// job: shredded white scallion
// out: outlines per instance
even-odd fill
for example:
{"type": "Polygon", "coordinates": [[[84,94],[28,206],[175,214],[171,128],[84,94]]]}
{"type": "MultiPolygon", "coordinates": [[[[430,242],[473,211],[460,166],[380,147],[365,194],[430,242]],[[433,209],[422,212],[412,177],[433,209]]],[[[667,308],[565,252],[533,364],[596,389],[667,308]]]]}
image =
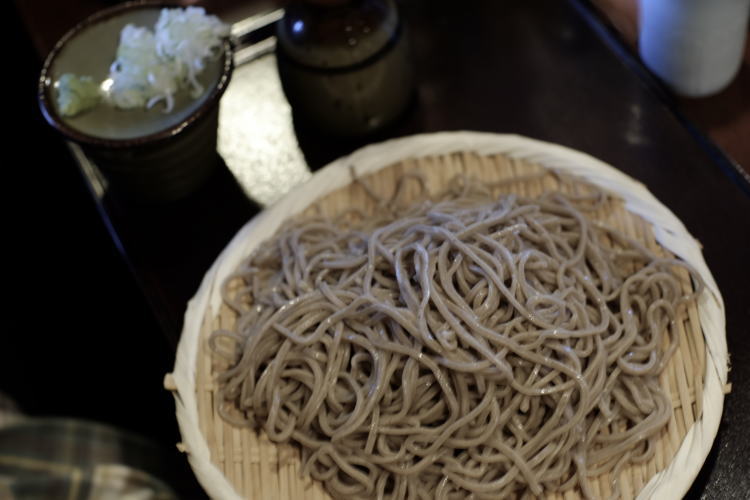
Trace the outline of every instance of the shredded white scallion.
{"type": "Polygon", "coordinates": [[[191,96],[196,97],[202,93],[203,89],[196,77],[205,67],[205,60],[215,55],[220,48],[222,38],[229,35],[229,25],[222,23],[216,16],[206,16],[203,8],[197,7],[188,7],[184,9],[163,9],[155,27],[156,51],[162,59],[175,61],[180,70],[186,70],[186,77],[191,87],[191,96]]]}
{"type": "Polygon", "coordinates": [[[110,102],[121,108],[151,107],[163,100],[166,114],[174,107],[174,94],[184,88],[189,88],[193,98],[197,98],[203,91],[203,87],[196,78],[203,71],[207,59],[216,55],[221,46],[222,38],[229,34],[229,26],[223,23],[215,16],[206,15],[204,9],[199,7],[162,9],[153,33],[147,28],[128,25],[122,30],[116,58],[110,69],[111,85],[107,94],[110,102]]]}

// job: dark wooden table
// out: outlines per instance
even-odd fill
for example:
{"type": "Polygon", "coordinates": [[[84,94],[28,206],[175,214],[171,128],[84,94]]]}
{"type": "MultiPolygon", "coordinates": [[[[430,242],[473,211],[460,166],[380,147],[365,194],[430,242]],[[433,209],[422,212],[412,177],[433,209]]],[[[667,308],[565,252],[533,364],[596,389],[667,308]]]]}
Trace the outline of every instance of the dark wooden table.
{"type": "MultiPolygon", "coordinates": [[[[671,107],[684,115],[690,123],[702,131],[734,161],[739,169],[750,178],[750,143],[747,139],[750,135],[750,36],[746,37],[743,59],[737,75],[727,87],[714,95],[701,98],[676,97],[672,100],[671,107]]],[[[623,39],[625,43],[634,53],[638,52],[639,0],[591,0],[623,39]]]]}
{"type": "MultiPolygon", "coordinates": [[[[521,134],[579,149],[612,164],[643,183],[685,223],[691,233],[703,244],[705,257],[723,293],[727,308],[727,335],[733,366],[730,376],[734,391],[727,396],[723,421],[714,447],[688,498],[737,499],[750,497],[750,440],[744,430],[750,426],[750,338],[746,335],[750,318],[750,265],[750,187],[720,150],[674,109],[674,102],[592,12],[588,3],[578,1],[534,0],[452,2],[445,0],[404,0],[398,3],[407,25],[418,85],[413,105],[396,125],[375,137],[348,141],[317,136],[313,131],[295,127],[279,89],[271,58],[256,68],[240,66],[235,74],[234,102],[261,109],[256,100],[264,100],[264,113],[247,122],[253,140],[266,139],[249,152],[227,138],[222,153],[228,163],[196,195],[166,206],[135,206],[101,189],[96,171],[79,162],[101,215],[172,344],[178,341],[185,306],[208,268],[233,235],[265,203],[320,166],[368,142],[415,133],[448,130],[475,130],[521,134]],[[282,165],[276,177],[261,174],[282,165]],[[244,93],[240,86],[263,91],[244,93]],[[266,130],[270,123],[279,130],[266,130]]],[[[38,50],[43,54],[60,34],[85,15],[113,2],[89,0],[45,10],[39,6],[57,4],[43,0],[16,3],[38,50]]],[[[259,7],[256,2],[207,2],[228,20],[236,20],[259,7]]],[[[231,105],[222,109],[222,128],[233,126],[231,105]]]]}

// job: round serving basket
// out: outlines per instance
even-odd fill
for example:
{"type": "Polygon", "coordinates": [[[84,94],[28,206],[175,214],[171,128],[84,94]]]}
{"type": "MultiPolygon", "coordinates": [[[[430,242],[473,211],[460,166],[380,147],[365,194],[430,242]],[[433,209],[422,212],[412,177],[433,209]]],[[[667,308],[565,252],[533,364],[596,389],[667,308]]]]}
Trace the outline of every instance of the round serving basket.
{"type": "MultiPolygon", "coordinates": [[[[210,353],[206,339],[217,328],[231,328],[236,317],[221,301],[220,284],[259,243],[272,236],[284,220],[305,211],[333,215],[353,207],[372,212],[376,206],[355,178],[362,179],[375,192],[385,197],[394,193],[396,181],[405,172],[421,172],[431,193],[439,192],[458,174],[466,174],[488,182],[509,179],[506,190],[531,197],[548,190],[563,189],[554,176],[537,177],[543,167],[576,176],[617,195],[598,210],[595,217],[629,235],[656,252],[674,254],[694,267],[706,283],[706,290],[684,318],[671,327],[680,340],[679,347],[659,379],[672,396],[673,416],[659,437],[656,451],[651,461],[625,468],[618,477],[623,498],[680,498],[688,490],[708,454],[719,425],[728,368],[723,301],[716,284],[705,263],[698,243],[687,231],[683,224],[641,184],[614,168],[590,156],[559,146],[513,135],[459,132],[414,136],[368,146],[325,167],[245,225],[210,268],[194,298],[189,303],[173,374],[167,375],[166,386],[174,392],[183,448],[197,477],[210,496],[225,499],[329,499],[321,484],[300,475],[299,451],[291,445],[275,445],[262,433],[234,427],[219,418],[215,402],[215,373],[223,367],[210,353]]],[[[606,474],[589,481],[598,498],[610,496],[612,479],[606,474]]],[[[549,498],[580,498],[575,490],[549,498]]],[[[693,287],[686,272],[682,282],[686,292],[693,287]]],[[[399,196],[414,196],[407,187],[399,196]]],[[[586,190],[585,182],[573,188],[586,190]]]]}

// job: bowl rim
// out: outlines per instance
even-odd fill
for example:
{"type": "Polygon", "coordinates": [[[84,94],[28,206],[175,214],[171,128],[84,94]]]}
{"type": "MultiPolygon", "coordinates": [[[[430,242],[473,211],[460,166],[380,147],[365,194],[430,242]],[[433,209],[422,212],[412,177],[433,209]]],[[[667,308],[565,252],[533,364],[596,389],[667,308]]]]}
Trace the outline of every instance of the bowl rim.
{"type": "Polygon", "coordinates": [[[55,109],[51,93],[52,85],[50,71],[55,60],[67,43],[83,31],[91,26],[126,12],[145,9],[182,8],[187,6],[178,3],[146,0],[135,0],[116,5],[96,12],[78,23],[68,31],[57,41],[44,61],[38,82],[37,97],[42,114],[50,125],[69,139],[77,143],[108,148],[129,148],[135,146],[144,146],[172,138],[209,114],[227,88],[234,68],[233,55],[233,45],[228,37],[222,41],[222,50],[221,73],[218,81],[204,101],[197,109],[187,117],[171,126],[157,132],[126,139],[115,139],[99,137],[82,132],[66,124],[55,109]]]}
{"type": "Polygon", "coordinates": [[[469,131],[464,130],[421,134],[396,138],[366,146],[338,159],[315,172],[311,178],[293,188],[277,201],[259,213],[239,230],[210,267],[186,309],[172,373],[165,385],[173,394],[176,406],[176,415],[182,441],[179,446],[186,452],[193,472],[211,498],[242,500],[227,477],[212,460],[213,452],[202,430],[198,405],[197,368],[201,330],[207,311],[216,312],[222,303],[220,283],[264,240],[270,237],[286,219],[302,212],[318,199],[360,178],[407,158],[443,155],[470,152],[488,156],[499,154],[531,162],[580,177],[622,198],[627,209],[653,226],[656,241],[694,267],[705,283],[706,290],[698,304],[698,318],[704,339],[705,367],[702,377],[703,384],[702,414],[689,426],[673,457],[641,487],[637,499],[663,498],[680,499],[695,481],[717,437],[724,403],[724,388],[727,382],[729,363],[726,336],[725,308],[720,290],[705,260],[700,243],[688,231],[684,223],[643,184],[615,167],[577,149],[519,135],[469,131]]]}

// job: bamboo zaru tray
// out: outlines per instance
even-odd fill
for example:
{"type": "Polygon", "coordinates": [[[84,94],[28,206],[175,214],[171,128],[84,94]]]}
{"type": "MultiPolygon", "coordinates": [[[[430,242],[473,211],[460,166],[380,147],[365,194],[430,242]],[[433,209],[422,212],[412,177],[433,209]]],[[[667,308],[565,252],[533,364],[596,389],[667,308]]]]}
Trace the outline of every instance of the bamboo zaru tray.
{"type": "MultiPolygon", "coordinates": [[[[381,196],[392,196],[397,180],[404,172],[421,172],[431,193],[438,193],[459,173],[489,182],[515,178],[500,189],[530,197],[550,190],[563,189],[554,175],[534,176],[545,168],[573,175],[614,194],[613,200],[598,209],[595,218],[629,235],[657,253],[676,255],[694,267],[706,284],[706,290],[671,333],[680,339],[679,347],[659,379],[672,397],[673,415],[658,439],[655,454],[647,463],[626,467],[618,477],[623,498],[679,498],[686,492],[705,460],[718,429],[728,368],[722,297],[704,261],[699,246],[679,220],[638,182],[590,156],[562,147],[517,136],[460,132],[414,136],[367,147],[329,165],[248,223],[231,242],[206,275],[200,289],[189,305],[173,374],[168,376],[166,385],[174,391],[182,440],[181,446],[203,487],[214,498],[289,499],[328,499],[322,485],[300,474],[301,463],[298,449],[291,445],[275,445],[262,433],[233,427],[219,417],[215,397],[215,375],[223,366],[208,348],[207,339],[213,330],[232,327],[236,315],[221,302],[220,284],[259,243],[270,237],[285,219],[306,211],[333,216],[353,207],[366,211],[375,210],[373,199],[364,193],[363,183],[352,183],[354,177],[361,179],[381,196]]],[[[597,498],[608,498],[613,480],[606,474],[589,482],[597,498]]],[[[574,490],[550,498],[580,498],[580,494],[574,490]]],[[[686,271],[682,277],[684,291],[693,289],[686,271]]],[[[586,182],[572,186],[574,190],[586,191],[586,182]]],[[[400,196],[416,195],[407,188],[400,196]]]]}

